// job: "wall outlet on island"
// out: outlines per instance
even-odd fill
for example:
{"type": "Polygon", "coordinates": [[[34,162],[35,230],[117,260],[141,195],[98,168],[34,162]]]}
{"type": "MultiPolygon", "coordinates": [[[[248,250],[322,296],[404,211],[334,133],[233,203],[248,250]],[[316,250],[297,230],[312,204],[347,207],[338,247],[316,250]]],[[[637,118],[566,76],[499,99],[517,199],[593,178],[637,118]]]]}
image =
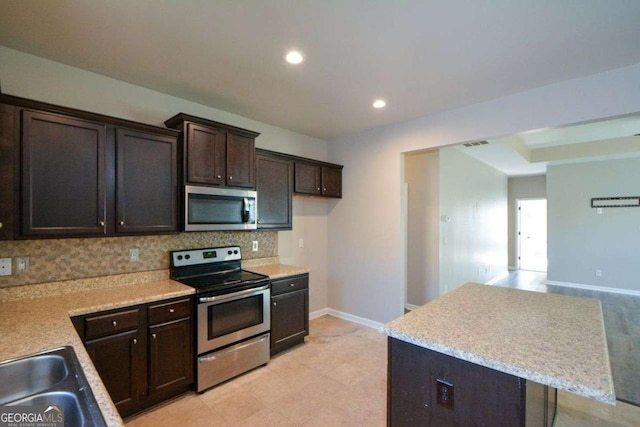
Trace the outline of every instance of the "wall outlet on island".
{"type": "Polygon", "coordinates": [[[259,244],[258,241],[252,241],[252,251],[258,251],[259,244]]]}

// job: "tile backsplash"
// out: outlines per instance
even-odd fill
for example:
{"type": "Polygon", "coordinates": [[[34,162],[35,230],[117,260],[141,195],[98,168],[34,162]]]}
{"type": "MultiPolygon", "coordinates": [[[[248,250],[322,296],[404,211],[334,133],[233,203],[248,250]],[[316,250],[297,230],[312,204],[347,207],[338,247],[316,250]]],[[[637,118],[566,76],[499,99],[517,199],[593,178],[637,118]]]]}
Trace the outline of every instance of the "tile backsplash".
{"type": "Polygon", "coordinates": [[[146,271],[169,269],[169,251],[205,247],[236,245],[241,247],[243,259],[264,258],[278,256],[278,237],[276,231],[244,232],[192,232],[173,235],[139,236],[92,238],[0,241],[0,258],[29,257],[29,267],[26,272],[17,274],[14,267],[13,276],[0,276],[0,287],[4,287],[119,274],[146,271]],[[131,248],[139,248],[139,262],[129,262],[129,252],[131,248]],[[259,251],[252,251],[252,241],[259,241],[259,251]]]}

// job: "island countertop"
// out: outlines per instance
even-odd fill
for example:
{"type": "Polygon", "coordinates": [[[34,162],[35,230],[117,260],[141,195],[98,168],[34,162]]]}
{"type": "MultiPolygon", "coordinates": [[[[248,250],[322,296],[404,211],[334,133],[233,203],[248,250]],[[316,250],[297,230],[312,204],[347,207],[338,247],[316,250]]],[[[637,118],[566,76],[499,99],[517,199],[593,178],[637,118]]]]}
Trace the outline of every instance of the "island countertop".
{"type": "Polygon", "coordinates": [[[381,332],[391,337],[502,372],[610,404],[616,403],[601,306],[599,300],[535,292],[469,283],[383,326],[381,332]]]}

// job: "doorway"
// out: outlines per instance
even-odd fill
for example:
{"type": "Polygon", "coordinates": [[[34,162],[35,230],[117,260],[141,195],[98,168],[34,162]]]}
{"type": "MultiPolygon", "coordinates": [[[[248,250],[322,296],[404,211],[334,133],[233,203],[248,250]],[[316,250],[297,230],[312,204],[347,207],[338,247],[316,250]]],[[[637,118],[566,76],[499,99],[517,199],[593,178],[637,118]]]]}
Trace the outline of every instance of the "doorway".
{"type": "Polygon", "coordinates": [[[547,272],[547,203],[546,199],[517,200],[518,224],[517,230],[518,252],[518,269],[523,270],[547,272]]]}

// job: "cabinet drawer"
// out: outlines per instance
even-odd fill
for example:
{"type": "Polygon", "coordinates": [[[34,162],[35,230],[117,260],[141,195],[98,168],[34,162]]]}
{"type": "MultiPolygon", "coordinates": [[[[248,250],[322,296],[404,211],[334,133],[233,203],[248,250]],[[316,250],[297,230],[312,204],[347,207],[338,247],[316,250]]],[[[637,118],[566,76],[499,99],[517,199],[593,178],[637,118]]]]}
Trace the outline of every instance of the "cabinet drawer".
{"type": "Polygon", "coordinates": [[[304,289],[308,289],[308,276],[306,273],[305,275],[288,277],[289,278],[280,279],[272,281],[271,290],[271,295],[277,295],[285,293],[290,292],[296,291],[304,289]]]}
{"type": "Polygon", "coordinates": [[[154,305],[150,306],[148,310],[149,318],[149,324],[151,325],[159,323],[162,323],[190,316],[191,314],[191,302],[188,298],[183,300],[175,301],[167,303],[154,305]]]}
{"type": "Polygon", "coordinates": [[[88,340],[100,337],[114,334],[138,328],[138,316],[139,308],[126,311],[91,317],[87,317],[85,320],[85,339],[88,340]]]}

